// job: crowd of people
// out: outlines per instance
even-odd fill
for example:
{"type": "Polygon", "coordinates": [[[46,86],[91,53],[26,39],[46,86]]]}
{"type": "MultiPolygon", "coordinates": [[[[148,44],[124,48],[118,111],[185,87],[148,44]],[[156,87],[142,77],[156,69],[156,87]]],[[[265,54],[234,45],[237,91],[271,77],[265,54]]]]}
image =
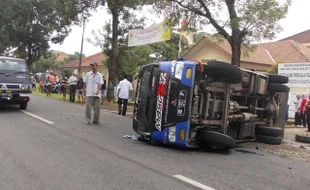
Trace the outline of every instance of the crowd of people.
{"type": "Polygon", "coordinates": [[[307,132],[310,132],[310,96],[309,94],[308,98],[306,94],[298,95],[300,94],[296,95],[296,101],[294,102],[295,106],[295,124],[294,122],[295,127],[307,128],[308,126],[307,132]]]}
{"type": "MultiPolygon", "coordinates": [[[[76,72],[72,72],[71,76],[68,78],[65,73],[61,73],[61,77],[52,71],[46,71],[44,75],[41,77],[36,76],[36,80],[39,84],[39,91],[46,94],[47,97],[51,97],[52,92],[59,93],[63,95],[63,100],[66,100],[68,92],[69,94],[69,101],[74,103],[76,94],[78,98],[78,102],[82,102],[86,104],[86,110],[85,114],[86,124],[99,124],[99,119],[101,106],[103,103],[107,94],[107,84],[105,78],[98,70],[98,64],[95,62],[90,63],[91,70],[83,76],[83,74],[80,74],[77,76],[76,72]],[[93,119],[91,121],[91,112],[92,108],[94,111],[93,119]]],[[[131,82],[127,81],[127,76],[125,75],[123,80],[119,84],[117,88],[118,108],[118,115],[126,116],[128,101],[132,92],[133,88],[131,82]]]]}

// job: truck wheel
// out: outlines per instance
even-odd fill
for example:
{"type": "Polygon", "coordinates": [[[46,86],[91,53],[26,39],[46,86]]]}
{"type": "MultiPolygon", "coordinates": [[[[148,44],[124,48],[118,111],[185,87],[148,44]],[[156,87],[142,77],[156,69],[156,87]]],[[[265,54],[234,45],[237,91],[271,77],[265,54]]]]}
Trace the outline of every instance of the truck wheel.
{"type": "Polygon", "coordinates": [[[25,110],[27,107],[27,102],[24,102],[20,103],[20,109],[25,110]]]}
{"type": "Polygon", "coordinates": [[[255,134],[260,135],[264,135],[272,137],[281,137],[282,135],[282,129],[278,127],[271,127],[264,125],[257,125],[255,128],[255,134]]]}
{"type": "Polygon", "coordinates": [[[297,134],[296,133],[295,140],[297,141],[306,143],[310,143],[310,136],[303,135],[297,134]]]}
{"type": "Polygon", "coordinates": [[[236,141],[231,137],[227,135],[220,133],[211,131],[199,130],[197,134],[196,139],[204,144],[213,145],[214,147],[214,144],[217,148],[224,149],[230,149],[235,148],[236,144],[236,141]]]}
{"type": "Polygon", "coordinates": [[[218,61],[209,61],[206,68],[204,71],[207,76],[215,80],[223,81],[229,84],[233,84],[240,83],[242,80],[242,71],[237,67],[229,63],[218,61]]]}
{"type": "Polygon", "coordinates": [[[284,84],[289,82],[289,78],[285,76],[274,74],[270,74],[268,75],[269,77],[269,81],[268,79],[269,83],[271,83],[284,84]]]}
{"type": "Polygon", "coordinates": [[[256,138],[257,142],[268,144],[273,145],[279,145],[281,144],[283,139],[280,137],[274,137],[262,135],[256,135],[256,138]]]}
{"type": "Polygon", "coordinates": [[[268,83],[267,88],[268,91],[273,92],[289,92],[290,88],[283,84],[272,83],[268,83]]]}

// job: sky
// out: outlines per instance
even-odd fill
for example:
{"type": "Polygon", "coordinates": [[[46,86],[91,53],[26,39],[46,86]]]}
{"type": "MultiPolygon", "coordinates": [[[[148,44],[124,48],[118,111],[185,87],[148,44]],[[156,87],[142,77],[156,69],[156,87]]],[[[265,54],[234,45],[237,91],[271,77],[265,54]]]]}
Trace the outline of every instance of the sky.
{"type": "MultiPolygon", "coordinates": [[[[280,23],[284,30],[278,34],[275,40],[278,40],[304,31],[310,29],[310,22],[306,21],[305,22],[306,18],[310,18],[310,13],[309,9],[310,5],[310,0],[292,0],[292,4],[285,19],[281,20],[280,23]]],[[[85,37],[83,49],[83,53],[87,56],[101,52],[101,49],[86,41],[87,38],[93,39],[92,30],[97,31],[102,28],[105,23],[111,20],[111,16],[107,12],[105,8],[97,8],[96,12],[92,12],[92,16],[88,20],[85,26],[85,37]]],[[[50,44],[51,49],[66,52],[64,53],[72,54],[77,51],[80,52],[82,33],[82,27],[76,26],[71,27],[72,30],[68,37],[64,41],[62,44],[50,44]]],[[[145,8],[144,10],[140,12],[140,16],[146,16],[148,19],[146,27],[150,25],[154,22],[158,23],[162,21],[163,18],[158,18],[158,16],[153,13],[151,13],[149,8],[145,8]]]]}

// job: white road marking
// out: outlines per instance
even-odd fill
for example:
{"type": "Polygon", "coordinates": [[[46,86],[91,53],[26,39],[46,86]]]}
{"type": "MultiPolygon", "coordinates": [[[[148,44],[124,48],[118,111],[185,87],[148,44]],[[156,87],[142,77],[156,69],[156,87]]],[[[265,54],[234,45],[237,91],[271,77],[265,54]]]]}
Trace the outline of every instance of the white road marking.
{"type": "Polygon", "coordinates": [[[54,125],[54,122],[52,122],[43,118],[38,116],[26,111],[22,110],[20,111],[32,117],[44,122],[51,125],[54,125]]]}
{"type": "Polygon", "coordinates": [[[194,186],[204,190],[217,190],[213,188],[202,184],[198,182],[188,178],[181,175],[174,175],[174,177],[178,179],[194,186]]]}

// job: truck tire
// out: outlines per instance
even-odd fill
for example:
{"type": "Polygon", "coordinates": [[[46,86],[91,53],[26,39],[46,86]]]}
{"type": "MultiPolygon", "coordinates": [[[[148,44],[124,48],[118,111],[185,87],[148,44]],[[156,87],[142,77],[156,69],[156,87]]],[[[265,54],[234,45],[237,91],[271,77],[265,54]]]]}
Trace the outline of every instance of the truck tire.
{"type": "Polygon", "coordinates": [[[27,106],[28,103],[26,102],[22,102],[22,104],[21,102],[19,106],[21,110],[26,110],[27,106]]]}
{"type": "Polygon", "coordinates": [[[310,143],[310,136],[303,135],[297,134],[296,133],[295,140],[299,142],[310,143]]]}
{"type": "Polygon", "coordinates": [[[203,130],[199,130],[197,134],[196,139],[204,144],[211,144],[217,146],[217,148],[222,149],[230,149],[235,148],[236,144],[236,140],[231,137],[227,135],[221,133],[210,131],[203,130]]]}
{"type": "Polygon", "coordinates": [[[289,82],[289,78],[285,76],[274,74],[270,74],[268,75],[269,77],[269,81],[268,79],[269,83],[271,83],[284,84],[289,82]]]}
{"type": "Polygon", "coordinates": [[[264,135],[272,137],[281,137],[282,135],[282,129],[278,127],[271,127],[264,125],[257,125],[255,128],[255,134],[260,135],[264,135]]]}
{"type": "Polygon", "coordinates": [[[207,66],[204,71],[207,76],[215,80],[217,80],[225,82],[229,84],[233,84],[240,83],[242,80],[242,71],[237,67],[229,63],[224,62],[220,61],[211,61],[209,62],[208,62],[207,66]]]}
{"type": "Polygon", "coordinates": [[[290,88],[283,84],[272,83],[268,83],[267,88],[268,91],[273,92],[289,92],[290,88]]]}
{"type": "Polygon", "coordinates": [[[280,145],[282,142],[283,138],[281,137],[274,137],[262,135],[256,135],[256,138],[257,142],[268,144],[273,145],[280,145]]]}

